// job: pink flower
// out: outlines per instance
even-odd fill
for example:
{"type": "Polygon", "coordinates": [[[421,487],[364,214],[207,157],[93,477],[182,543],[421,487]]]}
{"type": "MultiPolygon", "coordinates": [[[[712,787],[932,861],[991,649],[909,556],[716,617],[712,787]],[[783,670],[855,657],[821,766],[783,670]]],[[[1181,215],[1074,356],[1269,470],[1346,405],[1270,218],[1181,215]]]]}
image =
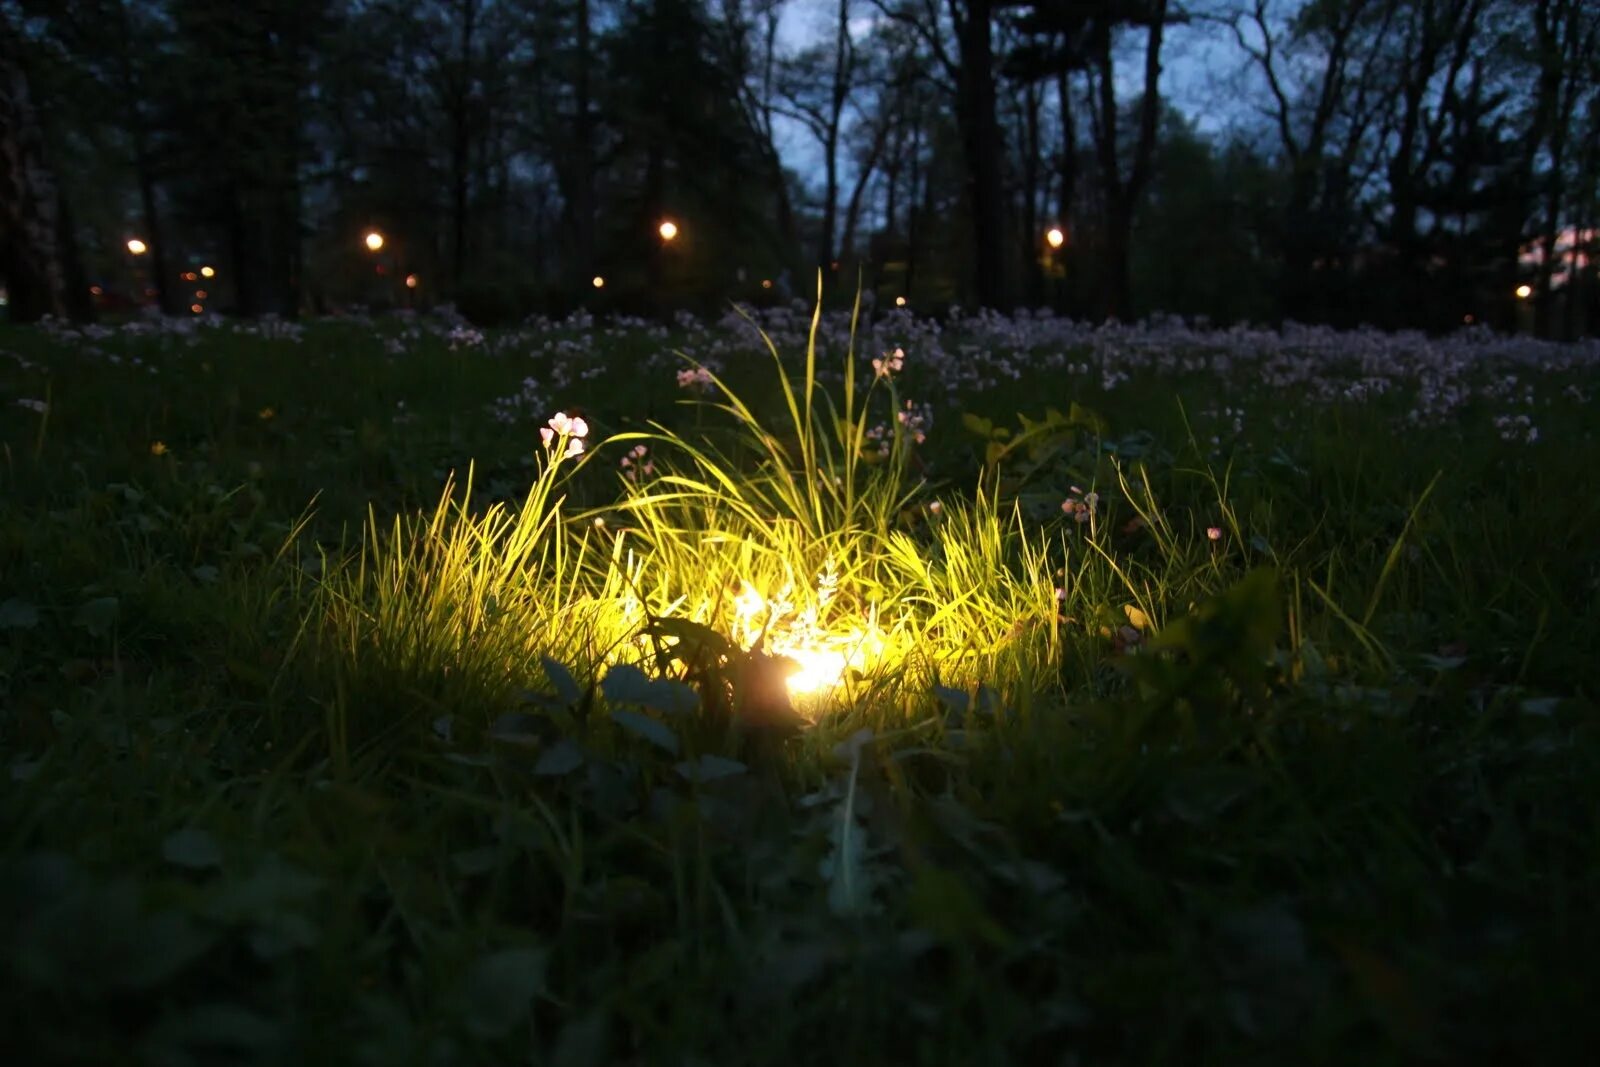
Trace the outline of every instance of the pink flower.
{"type": "Polygon", "coordinates": [[[1209,540],[1214,542],[1220,540],[1224,534],[1220,527],[1212,526],[1207,528],[1206,534],[1209,540]]]}
{"type": "Polygon", "coordinates": [[[547,426],[540,428],[541,439],[548,449],[559,436],[568,439],[564,458],[571,458],[583,453],[584,449],[583,438],[587,436],[589,429],[585,420],[580,416],[570,417],[563,412],[557,412],[549,421],[547,426]]]}

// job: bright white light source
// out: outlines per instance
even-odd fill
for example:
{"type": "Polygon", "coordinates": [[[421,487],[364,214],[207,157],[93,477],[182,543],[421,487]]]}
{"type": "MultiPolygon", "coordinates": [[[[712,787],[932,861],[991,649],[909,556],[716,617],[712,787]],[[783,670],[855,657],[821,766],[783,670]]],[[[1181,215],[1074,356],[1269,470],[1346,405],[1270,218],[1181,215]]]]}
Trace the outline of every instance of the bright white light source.
{"type": "Polygon", "coordinates": [[[371,251],[376,252],[382,249],[385,243],[385,237],[379,232],[374,230],[367,233],[364,240],[367,248],[371,251]]]}
{"type": "Polygon", "coordinates": [[[214,276],[216,272],[211,266],[202,266],[199,273],[206,278],[210,278],[214,276]]]}
{"type": "Polygon", "coordinates": [[[658,232],[662,240],[669,242],[675,239],[679,232],[679,228],[676,223],[669,219],[661,222],[658,228],[658,232]]]}
{"type": "Polygon", "coordinates": [[[1046,240],[1052,249],[1059,249],[1065,243],[1065,233],[1060,227],[1052,227],[1045,233],[1046,240]]]}
{"type": "Polygon", "coordinates": [[[600,289],[604,288],[606,281],[603,276],[595,275],[592,280],[592,286],[596,289],[600,289]]]}
{"type": "Polygon", "coordinates": [[[1515,293],[1518,299],[1526,300],[1530,298],[1533,291],[1531,286],[1527,284],[1521,284],[1516,288],[1515,293]]]}
{"type": "Polygon", "coordinates": [[[127,241],[126,246],[129,252],[135,256],[144,254],[147,250],[147,245],[140,239],[134,238],[127,241]]]}

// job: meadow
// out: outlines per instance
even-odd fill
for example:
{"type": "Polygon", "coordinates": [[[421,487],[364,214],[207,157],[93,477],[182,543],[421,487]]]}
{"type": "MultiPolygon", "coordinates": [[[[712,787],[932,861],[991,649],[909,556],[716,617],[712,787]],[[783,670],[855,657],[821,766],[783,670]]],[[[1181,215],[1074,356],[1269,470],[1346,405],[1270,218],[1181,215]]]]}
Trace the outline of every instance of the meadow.
{"type": "Polygon", "coordinates": [[[0,332],[0,969],[0,1027],[26,1063],[661,1064],[872,1063],[1563,1063],[1600,1044],[1592,1003],[1600,944],[1600,444],[1600,347],[1496,336],[1079,324],[1056,319],[794,306],[667,324],[583,316],[484,333],[446,315],[249,324],[200,319],[0,332]]]}

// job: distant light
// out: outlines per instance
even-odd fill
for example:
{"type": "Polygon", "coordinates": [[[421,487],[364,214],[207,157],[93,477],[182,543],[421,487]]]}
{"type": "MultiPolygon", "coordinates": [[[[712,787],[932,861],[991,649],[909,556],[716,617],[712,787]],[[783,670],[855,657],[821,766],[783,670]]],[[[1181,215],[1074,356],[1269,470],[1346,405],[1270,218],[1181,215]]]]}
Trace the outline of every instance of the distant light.
{"type": "Polygon", "coordinates": [[[1529,284],[1521,284],[1516,288],[1515,292],[1516,298],[1524,300],[1529,299],[1534,291],[1529,284]]]}
{"type": "Polygon", "coordinates": [[[385,237],[379,232],[374,230],[368,232],[364,237],[365,244],[369,251],[376,252],[382,249],[385,243],[385,237]]]}
{"type": "Polygon", "coordinates": [[[136,256],[146,253],[148,249],[146,243],[139,239],[136,238],[127,240],[126,246],[129,252],[136,256]]]}
{"type": "Polygon", "coordinates": [[[1066,240],[1066,236],[1063,230],[1058,227],[1052,227],[1046,232],[1045,237],[1047,242],[1051,248],[1058,249],[1062,247],[1066,240]]]}
{"type": "Polygon", "coordinates": [[[830,270],[836,271],[839,269],[840,265],[839,261],[835,260],[830,263],[830,270]]]}
{"type": "Polygon", "coordinates": [[[593,288],[598,289],[604,288],[606,281],[603,276],[596,275],[592,279],[592,283],[593,288]]]}
{"type": "Polygon", "coordinates": [[[679,235],[679,228],[676,223],[669,219],[661,222],[658,228],[659,235],[663,241],[671,242],[679,235]]]}
{"type": "Polygon", "coordinates": [[[157,290],[153,288],[146,288],[144,291],[144,297],[153,297],[157,295],[157,290]]]}
{"type": "Polygon", "coordinates": [[[208,294],[206,290],[197,290],[194,297],[198,300],[203,300],[207,298],[208,294]]]}
{"type": "Polygon", "coordinates": [[[413,289],[417,288],[420,282],[419,276],[414,273],[406,275],[405,284],[407,288],[413,289]]]}
{"type": "Polygon", "coordinates": [[[905,307],[907,304],[907,298],[903,295],[895,297],[895,303],[897,307],[905,307]]]}
{"type": "Polygon", "coordinates": [[[190,309],[193,313],[198,314],[202,313],[204,309],[202,304],[197,303],[192,304],[190,309]]]}
{"type": "Polygon", "coordinates": [[[215,274],[215,270],[210,266],[202,266],[200,273],[204,278],[212,278],[215,274]]]}
{"type": "Polygon", "coordinates": [[[103,290],[101,286],[96,285],[90,287],[91,294],[95,296],[99,296],[103,294],[103,290]]]}
{"type": "Polygon", "coordinates": [[[1469,325],[1473,324],[1475,321],[1475,317],[1470,313],[1463,316],[1463,323],[1469,325]]]}
{"type": "Polygon", "coordinates": [[[195,272],[192,271],[186,272],[181,275],[181,280],[192,282],[198,280],[198,276],[195,272]]]}
{"type": "Polygon", "coordinates": [[[773,286],[773,281],[770,279],[763,279],[761,284],[763,289],[771,289],[773,286]]]}

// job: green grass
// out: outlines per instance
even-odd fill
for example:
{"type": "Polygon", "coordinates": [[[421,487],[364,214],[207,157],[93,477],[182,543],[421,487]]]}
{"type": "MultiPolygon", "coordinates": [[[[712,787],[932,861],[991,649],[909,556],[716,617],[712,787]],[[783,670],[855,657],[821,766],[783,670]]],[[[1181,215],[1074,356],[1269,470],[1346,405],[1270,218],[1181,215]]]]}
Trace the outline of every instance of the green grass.
{"type": "Polygon", "coordinates": [[[904,374],[832,385],[847,354],[826,341],[732,358],[702,405],[683,406],[640,330],[606,338],[555,402],[507,426],[485,407],[564,358],[457,351],[429,336],[392,355],[372,330],[318,324],[297,343],[231,334],[59,341],[31,332],[2,333],[0,436],[0,926],[7,991],[0,1024],[28,1063],[1208,1063],[1573,1062],[1599,1038],[1589,1005],[1600,948],[1599,465],[1581,370],[1540,377],[1539,442],[1501,441],[1481,400],[1442,425],[1399,432],[1410,397],[1322,404],[1272,391],[1246,374],[1139,372],[1121,386],[1041,371],[948,401],[911,351],[904,374]],[[773,721],[769,650],[854,633],[871,622],[882,649],[832,693],[795,699],[806,725],[773,721]],[[557,460],[536,431],[556,407],[583,411],[592,429],[584,456],[557,460]],[[935,396],[934,427],[919,445],[891,413],[935,396]],[[617,462],[642,443],[654,472],[629,482],[617,462]],[[1093,491],[1093,518],[1075,523],[1060,504],[1093,491]],[[1241,433],[1207,412],[1226,404],[1244,411],[1241,433]]]}

